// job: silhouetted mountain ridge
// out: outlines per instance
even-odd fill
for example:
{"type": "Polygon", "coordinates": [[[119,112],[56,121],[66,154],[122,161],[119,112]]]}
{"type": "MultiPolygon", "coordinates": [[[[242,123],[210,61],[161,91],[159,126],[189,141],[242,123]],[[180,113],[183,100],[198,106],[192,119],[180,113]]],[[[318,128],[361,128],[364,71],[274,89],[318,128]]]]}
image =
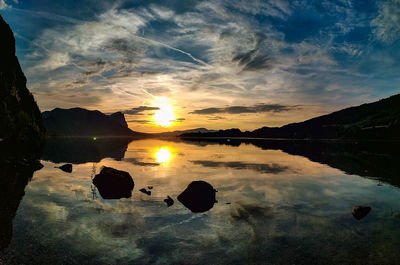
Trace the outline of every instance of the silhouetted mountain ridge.
{"type": "Polygon", "coordinates": [[[281,127],[263,127],[250,132],[242,132],[238,129],[221,130],[213,133],[192,133],[180,135],[183,137],[240,137],[263,138],[309,139],[383,139],[387,140],[392,139],[400,139],[400,94],[375,102],[348,108],[302,122],[289,124],[281,127]]]}
{"type": "Polygon", "coordinates": [[[168,132],[156,133],[152,133],[151,135],[155,137],[174,137],[179,136],[183,134],[190,133],[211,133],[218,132],[215,130],[210,130],[206,128],[194,128],[196,129],[178,130],[168,132]]]}
{"type": "Polygon", "coordinates": [[[81,108],[76,108],[66,109],[56,108],[51,111],[46,111],[42,113],[44,123],[49,135],[56,136],[128,136],[132,137],[145,136],[146,134],[133,131],[129,129],[124,116],[121,112],[114,113],[110,115],[107,115],[97,110],[89,110],[81,108]]]}

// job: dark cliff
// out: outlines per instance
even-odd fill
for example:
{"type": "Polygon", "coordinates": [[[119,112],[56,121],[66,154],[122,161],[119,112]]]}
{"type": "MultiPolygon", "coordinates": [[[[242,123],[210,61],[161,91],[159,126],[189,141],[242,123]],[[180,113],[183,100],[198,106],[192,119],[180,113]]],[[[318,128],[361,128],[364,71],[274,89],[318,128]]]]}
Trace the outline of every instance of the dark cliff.
{"type": "Polygon", "coordinates": [[[0,45],[0,138],[7,140],[22,142],[28,141],[31,142],[37,139],[43,138],[45,132],[40,111],[35,101],[33,96],[26,87],[26,78],[20,66],[18,59],[15,54],[15,39],[12,31],[8,24],[3,19],[0,14],[0,36],[1,40],[0,45]]]}
{"type": "Polygon", "coordinates": [[[92,137],[97,136],[129,136],[133,137],[144,136],[145,134],[133,131],[128,128],[124,115],[121,112],[108,115],[96,110],[88,110],[81,108],[77,108],[65,109],[57,108],[51,111],[46,111],[42,114],[44,123],[49,136],[88,136],[92,137]]]}

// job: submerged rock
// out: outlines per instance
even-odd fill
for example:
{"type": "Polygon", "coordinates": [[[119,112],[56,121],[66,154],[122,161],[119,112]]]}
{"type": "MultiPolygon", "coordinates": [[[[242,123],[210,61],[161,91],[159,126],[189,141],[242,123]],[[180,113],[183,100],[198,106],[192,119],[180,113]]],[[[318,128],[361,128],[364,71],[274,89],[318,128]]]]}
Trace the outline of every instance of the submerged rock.
{"type": "Polygon", "coordinates": [[[103,167],[100,173],[95,176],[93,180],[93,183],[97,188],[99,192],[103,199],[111,199],[130,198],[132,195],[132,191],[134,187],[134,182],[132,178],[128,172],[117,170],[113,168],[109,167],[103,167]]]}
{"type": "Polygon", "coordinates": [[[139,191],[146,194],[150,196],[151,195],[151,191],[148,191],[144,188],[140,189],[139,191]]]}
{"type": "Polygon", "coordinates": [[[354,206],[352,210],[352,214],[357,220],[361,220],[363,218],[368,215],[371,210],[371,207],[369,206],[354,206]]]}
{"type": "Polygon", "coordinates": [[[191,211],[196,213],[203,212],[210,210],[214,205],[217,201],[215,195],[216,195],[216,191],[213,186],[208,183],[204,181],[192,181],[188,186],[177,198],[179,202],[180,202],[191,211]]]}
{"type": "Polygon", "coordinates": [[[165,198],[164,201],[167,205],[167,207],[169,207],[173,205],[174,204],[174,200],[169,196],[168,195],[166,200],[165,198]]]}
{"type": "Polygon", "coordinates": [[[65,172],[70,173],[72,172],[72,164],[65,164],[59,167],[58,168],[65,172]]]}

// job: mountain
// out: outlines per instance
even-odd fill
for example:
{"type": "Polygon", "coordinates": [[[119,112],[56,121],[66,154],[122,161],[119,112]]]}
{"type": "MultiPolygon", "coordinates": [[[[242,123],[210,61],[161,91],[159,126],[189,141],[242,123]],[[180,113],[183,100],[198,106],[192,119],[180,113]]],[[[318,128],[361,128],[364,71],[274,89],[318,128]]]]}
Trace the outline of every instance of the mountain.
{"type": "Polygon", "coordinates": [[[240,137],[263,138],[307,139],[373,139],[400,140],[400,94],[371,103],[365,104],[360,106],[347,108],[333,113],[321,116],[302,122],[289,124],[281,127],[263,127],[250,132],[242,132],[238,129],[221,130],[214,133],[193,133],[183,134],[182,137],[240,137]]]}
{"type": "Polygon", "coordinates": [[[92,137],[99,136],[123,136],[136,137],[145,136],[146,134],[133,131],[129,129],[126,121],[124,115],[120,112],[108,115],[96,110],[88,110],[81,108],[76,108],[66,109],[56,108],[51,111],[46,111],[42,113],[44,124],[50,136],[88,136],[92,137]]]}
{"type": "Polygon", "coordinates": [[[45,131],[40,111],[35,101],[33,96],[29,91],[26,86],[27,81],[19,63],[18,59],[15,54],[15,39],[12,31],[10,27],[3,19],[0,14],[0,100],[0,139],[22,142],[28,142],[32,143],[36,140],[44,137],[45,131]]]}
{"type": "Polygon", "coordinates": [[[151,136],[158,137],[167,137],[165,138],[171,137],[175,137],[179,136],[183,134],[192,133],[211,133],[218,132],[215,130],[211,130],[204,128],[197,128],[193,129],[183,130],[178,130],[169,132],[155,133],[151,134],[151,136]]]}

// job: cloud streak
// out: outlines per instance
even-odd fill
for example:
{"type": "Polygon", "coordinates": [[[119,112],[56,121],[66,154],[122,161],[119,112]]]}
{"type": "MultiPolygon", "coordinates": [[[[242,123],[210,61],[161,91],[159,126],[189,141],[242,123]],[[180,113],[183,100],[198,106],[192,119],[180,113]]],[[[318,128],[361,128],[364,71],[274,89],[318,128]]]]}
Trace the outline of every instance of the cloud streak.
{"type": "Polygon", "coordinates": [[[276,112],[284,112],[289,111],[295,108],[299,108],[296,106],[287,106],[276,104],[256,104],[258,105],[250,106],[233,106],[222,108],[208,108],[195,110],[189,113],[192,114],[198,114],[205,115],[221,113],[235,114],[250,113],[276,112]]]}
{"type": "Polygon", "coordinates": [[[159,107],[141,106],[140,107],[136,107],[131,109],[122,111],[122,113],[132,115],[142,115],[143,113],[144,112],[149,111],[153,111],[161,109],[159,107]]]}
{"type": "Polygon", "coordinates": [[[271,164],[246,163],[241,162],[237,161],[230,161],[226,162],[203,160],[195,160],[190,162],[192,162],[192,163],[206,167],[216,168],[221,167],[231,168],[237,170],[253,170],[261,173],[272,174],[278,174],[289,171],[289,167],[273,163],[271,164]]]}
{"type": "MultiPolygon", "coordinates": [[[[82,9],[73,16],[67,15],[77,8],[70,3],[63,4],[54,1],[46,5],[40,3],[34,8],[28,3],[20,1],[17,8],[9,8],[3,12],[10,18],[11,26],[16,29],[18,55],[27,78],[29,87],[43,110],[59,107],[67,108],[80,106],[112,113],[119,110],[130,110],[131,106],[152,105],[154,97],[167,97],[173,102],[176,115],[197,114],[176,126],[186,125],[184,129],[201,127],[212,120],[218,120],[219,129],[235,126],[232,121],[213,114],[245,114],[246,120],[239,121],[247,130],[263,126],[278,126],[333,111],[345,107],[385,97],[398,92],[400,57],[399,0],[389,0],[365,4],[361,1],[293,1],[279,0],[246,2],[241,0],[194,1],[183,5],[176,2],[167,3],[152,1],[134,2],[123,0],[111,4],[107,1],[81,0],[82,9]],[[266,115],[261,119],[259,113],[272,113],[277,115],[266,115]],[[314,106],[300,109],[300,105],[314,106]],[[267,102],[272,104],[256,104],[260,102],[267,102]]],[[[141,122],[134,125],[148,132],[154,124],[141,122]]],[[[13,2],[0,0],[0,3],[9,4],[13,2]]]]}

